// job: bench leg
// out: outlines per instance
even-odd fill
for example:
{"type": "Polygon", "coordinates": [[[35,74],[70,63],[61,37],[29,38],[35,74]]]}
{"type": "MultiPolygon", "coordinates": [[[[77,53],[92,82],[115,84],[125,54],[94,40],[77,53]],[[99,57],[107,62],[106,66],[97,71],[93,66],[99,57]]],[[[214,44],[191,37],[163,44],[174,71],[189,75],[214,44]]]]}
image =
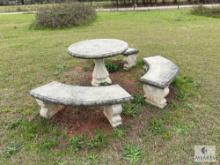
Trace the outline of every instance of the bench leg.
{"type": "Polygon", "coordinates": [[[152,86],[144,84],[143,87],[143,89],[145,93],[145,101],[162,109],[163,108],[167,105],[167,101],[165,97],[168,95],[169,91],[169,87],[167,87],[163,89],[162,89],[152,86]]]}
{"type": "Polygon", "coordinates": [[[122,124],[122,119],[120,115],[122,111],[122,106],[121,104],[118,104],[114,105],[104,106],[104,115],[106,116],[110,123],[112,127],[117,127],[117,126],[122,124]]]}
{"type": "Polygon", "coordinates": [[[61,105],[54,104],[52,103],[44,102],[40,100],[36,99],[37,102],[40,107],[41,107],[40,112],[40,116],[45,117],[43,118],[48,118],[48,119],[50,118],[63,108],[63,106],[61,105]]]}
{"type": "Polygon", "coordinates": [[[91,81],[92,86],[100,86],[101,83],[106,83],[110,84],[112,83],[110,77],[109,79],[109,74],[106,68],[104,63],[104,59],[98,59],[94,60],[95,64],[93,72],[92,76],[93,74],[92,83],[91,81]]]}
{"type": "Polygon", "coordinates": [[[124,57],[124,63],[125,61],[124,65],[123,69],[124,67],[124,70],[128,70],[134,66],[136,65],[136,60],[137,56],[138,55],[135,54],[131,55],[124,57]]]}

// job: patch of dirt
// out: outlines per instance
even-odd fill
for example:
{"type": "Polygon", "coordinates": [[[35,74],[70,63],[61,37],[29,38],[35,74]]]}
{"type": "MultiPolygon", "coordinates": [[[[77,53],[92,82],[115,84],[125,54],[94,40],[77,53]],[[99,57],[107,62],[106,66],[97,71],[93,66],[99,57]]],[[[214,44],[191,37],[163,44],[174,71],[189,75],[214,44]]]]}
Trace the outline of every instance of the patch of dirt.
{"type": "Polygon", "coordinates": [[[168,95],[166,96],[167,102],[168,104],[172,102],[171,101],[175,99],[176,97],[176,90],[171,84],[169,88],[170,91],[168,95]]]}
{"type": "Polygon", "coordinates": [[[112,72],[110,76],[112,81],[114,84],[118,84],[131,94],[133,95],[134,94],[140,93],[141,89],[140,87],[142,87],[138,84],[138,80],[132,75],[127,71],[119,71],[114,73],[113,74],[112,72]]]}
{"type": "MultiPolygon", "coordinates": [[[[70,136],[86,134],[88,136],[93,136],[96,130],[99,129],[107,134],[111,134],[112,128],[109,122],[103,113],[103,107],[99,106],[100,107],[67,107],[62,110],[53,117],[52,121],[57,124],[63,129],[66,130],[67,134],[70,136]]],[[[114,62],[119,66],[119,70],[113,73],[110,73],[110,77],[113,83],[114,84],[118,84],[121,86],[132,95],[143,95],[142,83],[141,85],[138,78],[141,76],[142,72],[137,68],[133,68],[128,71],[123,71],[123,62],[119,61],[114,62]]],[[[126,127],[131,127],[129,133],[128,131],[128,136],[130,136],[138,141],[141,139],[138,136],[138,132],[145,127],[146,120],[150,120],[154,116],[160,115],[160,111],[152,111],[148,109],[149,105],[141,108],[140,113],[134,118],[122,116],[124,125],[126,127]]],[[[90,81],[91,83],[92,77],[93,65],[87,66],[85,69],[85,63],[82,63],[82,65],[76,67],[69,71],[64,73],[64,77],[68,77],[66,83],[70,84],[74,84],[86,86],[91,86],[90,81]]],[[[167,97],[168,102],[175,98],[175,89],[171,85],[169,94],[167,97]]],[[[117,143],[115,147],[116,149],[118,144],[117,143]]]]}
{"type": "Polygon", "coordinates": [[[89,67],[89,70],[85,70],[82,66],[83,66],[83,64],[80,66],[78,66],[74,68],[73,69],[66,72],[64,72],[64,76],[69,78],[68,81],[64,82],[65,83],[71,84],[75,84],[83,86],[89,86],[92,84],[90,83],[92,79],[92,68],[90,69],[89,67]]]}
{"type": "Polygon", "coordinates": [[[66,130],[68,135],[71,136],[82,134],[85,134],[89,136],[93,136],[96,130],[99,129],[106,133],[111,133],[112,129],[112,128],[107,119],[104,115],[103,112],[103,107],[66,107],[55,115],[52,119],[52,121],[59,125],[62,128],[66,130]]]}

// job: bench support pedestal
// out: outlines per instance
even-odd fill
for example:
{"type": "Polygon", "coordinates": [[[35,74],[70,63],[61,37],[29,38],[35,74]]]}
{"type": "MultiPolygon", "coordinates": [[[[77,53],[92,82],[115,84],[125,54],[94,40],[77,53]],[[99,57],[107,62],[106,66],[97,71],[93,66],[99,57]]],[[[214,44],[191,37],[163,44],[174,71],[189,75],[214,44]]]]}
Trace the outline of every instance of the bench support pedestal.
{"type": "Polygon", "coordinates": [[[97,59],[93,61],[95,62],[95,64],[92,76],[93,76],[91,84],[93,85],[91,86],[100,86],[101,83],[106,83],[110,84],[112,83],[110,77],[109,79],[109,74],[106,68],[104,63],[104,59],[97,59]]]}
{"type": "Polygon", "coordinates": [[[167,105],[167,101],[165,97],[167,96],[169,92],[169,88],[167,87],[163,89],[162,89],[152,86],[144,84],[143,87],[143,88],[145,95],[145,101],[162,109],[163,108],[167,105]]]}
{"type": "Polygon", "coordinates": [[[121,104],[115,104],[117,105],[112,105],[104,106],[104,115],[106,116],[110,123],[112,127],[117,127],[117,126],[122,124],[122,119],[120,115],[122,111],[122,107],[121,104]]]}
{"type": "Polygon", "coordinates": [[[47,102],[44,102],[40,100],[36,99],[37,102],[40,107],[41,107],[40,112],[40,116],[45,117],[43,118],[48,118],[48,119],[55,115],[55,114],[59,111],[64,107],[61,105],[55,104],[47,102]]]}
{"type": "Polygon", "coordinates": [[[129,55],[124,57],[124,63],[125,61],[123,68],[125,69],[123,70],[128,70],[134,66],[136,65],[136,61],[137,55],[135,54],[131,55],[129,55]]]}

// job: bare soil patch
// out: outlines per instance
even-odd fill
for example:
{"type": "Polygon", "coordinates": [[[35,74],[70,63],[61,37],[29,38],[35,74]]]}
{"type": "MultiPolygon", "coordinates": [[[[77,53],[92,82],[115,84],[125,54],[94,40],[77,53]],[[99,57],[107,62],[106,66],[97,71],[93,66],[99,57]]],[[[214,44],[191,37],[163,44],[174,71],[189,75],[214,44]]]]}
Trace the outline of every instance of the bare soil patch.
{"type": "Polygon", "coordinates": [[[97,129],[99,129],[106,133],[111,133],[112,129],[112,128],[107,119],[104,115],[103,112],[102,107],[67,107],[61,111],[54,116],[52,120],[56,123],[61,127],[66,130],[68,135],[71,136],[85,134],[89,136],[93,135],[97,129]]]}
{"type": "MultiPolygon", "coordinates": [[[[52,121],[58,124],[62,129],[66,130],[67,134],[70,136],[86,134],[88,136],[93,136],[96,130],[99,129],[107,134],[111,134],[112,128],[107,119],[103,113],[103,107],[99,106],[100,107],[67,107],[58,113],[53,117],[52,121]]],[[[110,73],[110,77],[113,83],[121,86],[132,95],[143,95],[142,85],[139,81],[138,77],[142,76],[138,68],[134,68],[128,71],[123,71],[123,65],[120,61],[116,61],[119,68],[118,72],[110,73]]],[[[70,84],[74,84],[86,86],[90,86],[90,83],[92,78],[93,64],[87,68],[82,67],[86,64],[82,63],[82,65],[76,67],[69,71],[64,73],[64,77],[70,77],[66,83],[70,84]]],[[[131,136],[138,140],[137,137],[138,137],[137,132],[144,127],[144,121],[149,120],[154,116],[156,112],[149,111],[146,107],[142,107],[139,114],[135,117],[128,117],[122,116],[124,125],[129,127],[132,126],[132,131],[128,131],[132,134],[128,135],[131,136]]],[[[174,89],[172,86],[170,89],[170,93],[167,97],[169,103],[175,96],[174,93],[174,89]]]]}

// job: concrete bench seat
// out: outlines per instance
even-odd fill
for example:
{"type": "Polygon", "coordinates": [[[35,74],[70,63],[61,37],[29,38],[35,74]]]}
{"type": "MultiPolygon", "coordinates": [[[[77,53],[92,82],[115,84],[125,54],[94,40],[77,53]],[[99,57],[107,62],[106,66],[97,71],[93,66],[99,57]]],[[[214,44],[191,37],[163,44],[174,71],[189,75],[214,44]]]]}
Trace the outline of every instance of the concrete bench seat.
{"type": "Polygon", "coordinates": [[[146,101],[160,108],[164,108],[167,104],[167,102],[165,98],[169,93],[169,86],[170,84],[174,79],[178,73],[178,68],[176,64],[175,64],[171,61],[161,56],[154,56],[152,57],[148,57],[143,59],[145,64],[146,64],[147,71],[140,79],[140,81],[144,83],[143,87],[145,94],[146,101]]]}
{"type": "Polygon", "coordinates": [[[30,91],[30,95],[34,97],[37,101],[37,102],[41,107],[40,114],[42,117],[49,118],[51,117],[60,110],[61,110],[63,106],[104,106],[104,113],[107,118],[112,126],[115,127],[122,123],[121,116],[122,108],[121,104],[128,101],[132,99],[132,96],[121,87],[118,85],[104,86],[98,87],[78,86],[68,85],[54,81],[50,83],[32,90],[30,91]]]}
{"type": "Polygon", "coordinates": [[[140,52],[136,49],[134,48],[129,48],[124,52],[123,52],[125,64],[124,63],[124,68],[125,70],[129,70],[131,68],[136,65],[137,54],[140,52]]]}
{"type": "Polygon", "coordinates": [[[139,53],[139,52],[140,51],[135,48],[129,48],[124,52],[123,53],[124,56],[128,56],[139,53]]]}

